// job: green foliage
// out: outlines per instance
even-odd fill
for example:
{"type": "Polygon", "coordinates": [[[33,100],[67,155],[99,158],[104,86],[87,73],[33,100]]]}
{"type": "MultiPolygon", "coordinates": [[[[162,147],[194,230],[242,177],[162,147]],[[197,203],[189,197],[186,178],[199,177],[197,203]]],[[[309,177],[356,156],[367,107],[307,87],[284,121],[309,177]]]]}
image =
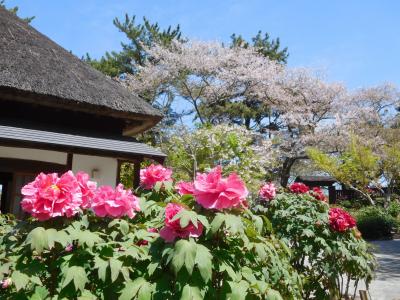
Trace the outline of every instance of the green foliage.
{"type": "Polygon", "coordinates": [[[390,215],[394,218],[398,218],[400,215],[400,205],[399,201],[395,200],[392,200],[387,208],[387,211],[389,215],[390,215]]]}
{"type": "Polygon", "coordinates": [[[368,206],[355,211],[354,215],[355,215],[357,221],[357,225],[362,234],[365,239],[391,239],[394,231],[398,228],[398,222],[391,214],[398,210],[393,207],[389,212],[383,208],[377,207],[368,206]]]}
{"type": "Polygon", "coordinates": [[[137,24],[135,16],[130,17],[127,13],[122,21],[121,19],[115,18],[113,23],[120,32],[124,33],[129,41],[128,43],[121,43],[123,50],[120,52],[107,52],[100,60],[92,59],[88,53],[84,59],[95,68],[107,75],[114,77],[124,73],[135,74],[138,66],[142,66],[147,58],[145,47],[149,47],[155,43],[159,43],[163,45],[168,46],[173,39],[181,40],[181,33],[179,25],[174,28],[170,26],[166,30],[161,30],[160,26],[156,23],[151,23],[148,19],[144,18],[142,23],[137,24]]]}
{"type": "Polygon", "coordinates": [[[266,168],[270,166],[272,159],[264,156],[258,151],[262,146],[263,141],[257,140],[257,136],[244,128],[224,125],[218,125],[216,126],[205,126],[193,131],[189,131],[183,128],[169,137],[162,147],[163,151],[168,155],[167,164],[175,170],[174,174],[176,179],[183,180],[194,179],[196,172],[203,172],[218,165],[224,166],[224,172],[227,174],[231,172],[237,172],[244,181],[248,184],[250,188],[258,188],[259,184],[267,178],[267,172],[266,168]]]}
{"type": "Polygon", "coordinates": [[[379,157],[375,155],[370,147],[363,145],[358,139],[353,138],[347,150],[338,157],[328,155],[319,150],[311,148],[306,151],[308,155],[316,165],[318,168],[336,178],[338,181],[355,190],[365,197],[373,204],[373,202],[369,194],[369,184],[378,182],[380,175],[381,175],[379,161],[379,157]]]}
{"type": "Polygon", "coordinates": [[[368,245],[357,234],[357,230],[352,230],[342,233],[332,231],[329,226],[328,215],[329,206],[325,202],[319,201],[306,194],[288,194],[284,193],[278,195],[270,204],[266,213],[272,223],[276,235],[284,241],[293,250],[291,262],[295,269],[301,274],[304,284],[302,299],[331,299],[336,297],[348,295],[350,280],[364,280],[367,284],[371,281],[375,265],[373,255],[369,252],[368,245]],[[349,280],[342,281],[343,276],[349,280]]]}
{"type": "Polygon", "coordinates": [[[264,56],[271,60],[276,61],[280,63],[286,64],[288,56],[289,56],[287,47],[281,49],[280,39],[278,38],[270,40],[270,37],[268,33],[262,34],[262,31],[259,31],[256,36],[253,37],[250,42],[245,41],[241,35],[232,34],[231,38],[231,42],[233,47],[240,47],[247,48],[251,45],[258,49],[259,53],[264,56]]]}
{"type": "MultiPolygon", "coordinates": [[[[19,8],[20,7],[16,6],[12,8],[8,8],[8,10],[12,13],[16,15],[18,15],[19,8]]],[[[25,22],[29,23],[36,17],[34,16],[31,17],[23,18],[21,19],[25,21],[25,22]]],[[[7,9],[7,7],[5,5],[5,0],[0,0],[0,8],[4,8],[7,9]]]]}

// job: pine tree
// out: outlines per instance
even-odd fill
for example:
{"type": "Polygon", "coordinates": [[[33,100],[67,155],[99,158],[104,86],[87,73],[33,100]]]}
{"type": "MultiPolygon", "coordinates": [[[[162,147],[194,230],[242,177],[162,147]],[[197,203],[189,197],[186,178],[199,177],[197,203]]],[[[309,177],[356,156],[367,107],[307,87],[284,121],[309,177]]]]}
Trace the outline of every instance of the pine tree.
{"type": "Polygon", "coordinates": [[[113,24],[117,27],[119,31],[125,34],[129,41],[128,43],[121,43],[122,47],[122,51],[118,52],[106,52],[105,55],[98,60],[91,58],[88,53],[84,59],[95,68],[107,75],[114,77],[124,73],[135,74],[138,66],[142,66],[147,58],[145,47],[149,47],[156,42],[166,46],[174,39],[181,40],[181,32],[179,24],[175,27],[170,26],[166,29],[162,30],[158,24],[159,23],[151,23],[147,18],[143,17],[143,23],[136,24],[136,16],[129,17],[127,13],[123,21],[117,18],[113,19],[113,24]]]}

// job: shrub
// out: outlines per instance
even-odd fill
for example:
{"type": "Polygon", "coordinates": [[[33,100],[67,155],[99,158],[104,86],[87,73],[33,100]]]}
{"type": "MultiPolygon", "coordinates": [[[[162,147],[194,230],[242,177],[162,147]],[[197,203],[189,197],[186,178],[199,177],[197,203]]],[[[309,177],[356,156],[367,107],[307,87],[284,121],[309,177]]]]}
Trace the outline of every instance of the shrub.
{"type": "Polygon", "coordinates": [[[374,239],[391,239],[394,231],[395,231],[398,225],[396,219],[388,213],[385,209],[378,207],[368,206],[360,209],[356,211],[355,215],[357,220],[357,224],[360,231],[365,239],[373,240],[374,239]]]}
{"type": "Polygon", "coordinates": [[[387,209],[387,212],[394,218],[398,218],[400,215],[400,203],[396,200],[392,200],[389,205],[387,209]]]}
{"type": "Polygon", "coordinates": [[[9,217],[0,215],[0,261],[1,299],[240,299],[329,299],[348,294],[349,281],[343,283],[340,279],[344,276],[349,279],[370,281],[374,267],[374,259],[355,227],[354,219],[342,209],[330,209],[319,189],[310,190],[298,185],[292,187],[293,193],[278,193],[272,183],[263,186],[253,209],[249,209],[247,187],[236,173],[223,178],[221,168],[217,167],[208,173],[198,174],[194,182],[181,182],[175,186],[169,169],[151,167],[141,174],[141,187],[136,192],[137,196],[119,184],[116,188],[98,187],[84,174],[77,176],[70,172],[60,177],[56,174],[42,174],[22,189],[22,208],[36,217],[16,223],[9,217]]]}
{"type": "Polygon", "coordinates": [[[272,223],[275,232],[278,237],[285,241],[292,251],[292,257],[291,262],[295,269],[301,274],[304,284],[302,294],[302,299],[339,299],[348,295],[349,291],[350,280],[358,281],[363,280],[368,284],[372,278],[375,265],[373,255],[369,252],[368,245],[362,239],[351,216],[339,208],[330,209],[328,204],[313,197],[311,193],[281,193],[273,200],[268,203],[267,208],[259,204],[257,210],[264,211],[272,223]],[[343,277],[348,279],[343,281],[343,277]]]}

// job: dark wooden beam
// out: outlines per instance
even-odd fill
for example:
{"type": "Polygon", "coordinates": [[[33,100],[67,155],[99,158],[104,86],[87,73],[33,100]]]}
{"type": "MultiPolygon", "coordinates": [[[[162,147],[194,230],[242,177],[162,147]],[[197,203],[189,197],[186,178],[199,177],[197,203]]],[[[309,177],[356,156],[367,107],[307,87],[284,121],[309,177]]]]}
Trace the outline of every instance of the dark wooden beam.
{"type": "Polygon", "coordinates": [[[139,187],[140,183],[140,174],[141,162],[143,161],[143,157],[142,160],[135,161],[134,164],[134,170],[133,187],[134,189],[138,187],[139,187]]]}
{"type": "Polygon", "coordinates": [[[121,169],[123,161],[118,159],[117,164],[117,169],[116,184],[117,186],[121,181],[121,169]]]}
{"type": "Polygon", "coordinates": [[[4,158],[0,158],[0,172],[10,172],[12,173],[16,172],[27,173],[31,174],[32,173],[41,173],[39,172],[50,173],[54,172],[61,173],[66,171],[66,165],[46,162],[30,160],[18,159],[4,158]]]}
{"type": "Polygon", "coordinates": [[[67,156],[67,162],[66,164],[67,170],[72,170],[73,160],[73,153],[68,153],[67,156]]]}

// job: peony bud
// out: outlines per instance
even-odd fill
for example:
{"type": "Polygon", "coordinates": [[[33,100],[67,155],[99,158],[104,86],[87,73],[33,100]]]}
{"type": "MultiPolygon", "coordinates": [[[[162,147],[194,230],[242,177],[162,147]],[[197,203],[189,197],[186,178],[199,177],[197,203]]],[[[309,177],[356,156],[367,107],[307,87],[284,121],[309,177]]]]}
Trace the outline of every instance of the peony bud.
{"type": "Polygon", "coordinates": [[[9,287],[10,285],[11,287],[12,282],[11,278],[6,278],[8,279],[3,280],[1,284],[2,288],[5,289],[9,287]]]}
{"type": "Polygon", "coordinates": [[[67,252],[71,252],[73,249],[74,248],[72,244],[68,244],[65,248],[66,253],[67,252]]]}

